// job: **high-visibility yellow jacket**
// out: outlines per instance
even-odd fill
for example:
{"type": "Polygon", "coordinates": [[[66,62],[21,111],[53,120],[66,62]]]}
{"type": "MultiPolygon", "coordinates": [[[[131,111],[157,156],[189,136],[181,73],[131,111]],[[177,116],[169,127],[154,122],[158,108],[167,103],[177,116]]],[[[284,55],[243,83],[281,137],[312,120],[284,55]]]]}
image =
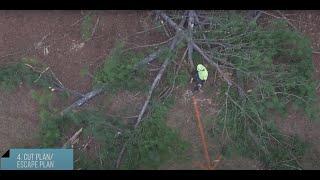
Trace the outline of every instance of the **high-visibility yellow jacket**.
{"type": "Polygon", "coordinates": [[[200,79],[204,81],[206,81],[208,76],[208,72],[206,68],[202,64],[198,64],[197,67],[198,74],[200,79]]]}

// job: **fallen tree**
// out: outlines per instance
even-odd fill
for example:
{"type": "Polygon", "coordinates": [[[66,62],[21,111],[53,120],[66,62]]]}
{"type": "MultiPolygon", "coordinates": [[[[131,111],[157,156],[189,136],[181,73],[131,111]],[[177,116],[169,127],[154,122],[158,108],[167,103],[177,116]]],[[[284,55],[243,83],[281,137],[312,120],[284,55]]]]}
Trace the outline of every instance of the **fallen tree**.
{"type": "MultiPolygon", "coordinates": [[[[137,72],[140,68],[159,60],[162,53],[169,49],[169,56],[164,58],[164,62],[154,71],[158,71],[149,88],[140,111],[132,128],[134,133],[148,116],[148,107],[163,77],[170,67],[171,61],[179,68],[173,68],[176,72],[180,69],[186,55],[188,69],[194,69],[194,64],[201,63],[208,65],[208,69],[213,69],[219,76],[217,90],[220,94],[216,100],[219,110],[213,122],[216,129],[212,130],[211,136],[221,135],[224,145],[228,143],[235,149],[243,150],[242,154],[246,154],[264,162],[266,168],[284,168],[285,165],[273,162],[280,160],[287,161],[298,154],[290,151],[290,157],[283,152],[294,147],[300,147],[298,141],[293,141],[282,136],[274,126],[267,113],[271,110],[286,112],[286,107],[289,102],[304,108],[310,117],[314,115],[311,105],[314,97],[314,91],[311,78],[312,70],[308,42],[297,33],[287,29],[280,23],[273,24],[268,27],[261,27],[257,25],[258,18],[264,13],[257,11],[249,12],[249,21],[239,14],[222,12],[192,11],[183,12],[161,11],[154,11],[154,13],[162,23],[169,27],[169,31],[175,34],[166,42],[171,42],[169,47],[162,47],[145,57],[140,61],[134,64],[116,64],[120,58],[113,60],[111,68],[107,66],[101,73],[103,77],[97,79],[106,86],[113,87],[112,83],[127,83],[134,75],[130,74],[137,72]],[[172,54],[176,53],[182,47],[186,49],[180,64],[175,62],[172,54]],[[119,79],[117,72],[108,73],[116,68],[126,71],[130,69],[130,73],[124,72],[119,79]],[[281,157],[276,155],[281,153],[281,157]]],[[[62,114],[81,106],[107,89],[98,88],[84,95],[64,110],[62,114]]],[[[116,168],[120,167],[122,159],[125,155],[127,144],[132,140],[130,136],[123,144],[115,163],[116,168]]],[[[173,85],[165,87],[158,97],[166,96],[174,90],[173,85]]],[[[293,167],[299,166],[299,163],[291,163],[293,167]]],[[[174,72],[174,80],[178,73],[174,72]]]]}
{"type": "MultiPolygon", "coordinates": [[[[166,58],[159,71],[156,77],[153,82],[151,87],[148,93],[147,99],[146,100],[138,116],[138,118],[134,126],[134,128],[137,128],[141,121],[148,105],[149,103],[153,92],[156,87],[161,79],[166,68],[168,66],[172,59],[172,57],[167,57],[169,58],[166,58]]],[[[172,51],[176,48],[177,44],[181,41],[181,34],[178,32],[176,36],[172,42],[170,46],[170,50],[172,51]]],[[[116,164],[116,168],[119,168],[124,152],[125,152],[126,145],[125,143],[121,150],[118,158],[116,164]]],[[[180,27],[184,24],[185,20],[186,19],[183,19],[180,24],[180,27]]]]}

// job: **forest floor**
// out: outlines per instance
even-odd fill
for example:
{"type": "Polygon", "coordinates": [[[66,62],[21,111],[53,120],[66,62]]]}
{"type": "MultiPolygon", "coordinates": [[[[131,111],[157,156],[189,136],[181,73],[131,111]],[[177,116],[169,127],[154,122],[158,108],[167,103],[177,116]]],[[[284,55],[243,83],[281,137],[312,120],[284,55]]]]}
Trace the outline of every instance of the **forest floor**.
{"type": "MultiPolygon", "coordinates": [[[[144,11],[103,11],[93,15],[93,23],[100,17],[95,32],[91,40],[83,41],[81,34],[80,20],[84,16],[83,11],[0,11],[0,66],[18,60],[22,57],[30,57],[34,58],[50,67],[62,83],[70,89],[83,93],[90,91],[92,87],[92,79],[88,76],[81,76],[81,70],[87,67],[91,74],[101,65],[119,39],[124,39],[129,36],[125,45],[129,48],[139,49],[139,46],[163,42],[168,38],[161,33],[154,30],[134,36],[130,35],[152,28],[150,12],[144,11]]],[[[31,97],[31,90],[22,85],[16,91],[8,93],[0,91],[0,154],[13,147],[38,147],[37,134],[39,122],[36,103],[31,97]]],[[[189,89],[185,88],[176,89],[182,97],[176,97],[176,105],[170,110],[167,122],[169,126],[178,130],[183,138],[191,144],[188,154],[190,161],[183,163],[170,162],[164,165],[159,169],[201,169],[199,164],[204,162],[198,129],[193,118],[193,108],[191,100],[182,96],[189,89]]],[[[311,151],[306,154],[301,163],[305,169],[320,169],[320,131],[320,122],[310,121],[300,112],[291,111],[285,120],[277,119],[276,124],[284,134],[292,135],[296,134],[312,145],[311,151]]],[[[314,51],[320,51],[320,11],[282,11],[292,24],[301,32],[311,38],[314,51]]],[[[106,114],[113,114],[122,109],[126,110],[126,116],[136,116],[144,100],[144,96],[140,94],[131,94],[127,92],[118,92],[111,100],[109,96],[102,97],[94,100],[84,106],[90,106],[97,103],[104,104],[106,114]]],[[[196,96],[199,101],[203,123],[206,129],[211,129],[206,124],[206,118],[215,115],[216,109],[213,97],[217,96],[216,91],[205,91],[196,96]]],[[[260,162],[242,157],[231,157],[222,159],[217,169],[262,169],[260,162]]],[[[220,142],[210,139],[209,150],[213,160],[220,151],[220,142]]],[[[315,78],[320,81],[320,54],[314,53],[313,58],[316,69],[315,78]]],[[[60,103],[61,110],[76,99],[70,98],[67,103],[60,103]]],[[[261,22],[275,17],[263,14],[261,18],[261,22]]],[[[207,85],[213,84],[214,77],[210,75],[207,85]]],[[[269,11],[268,12],[280,17],[277,12],[269,11]]],[[[320,87],[317,91],[320,97],[320,87]]],[[[127,119],[130,121],[135,119],[127,119]]]]}

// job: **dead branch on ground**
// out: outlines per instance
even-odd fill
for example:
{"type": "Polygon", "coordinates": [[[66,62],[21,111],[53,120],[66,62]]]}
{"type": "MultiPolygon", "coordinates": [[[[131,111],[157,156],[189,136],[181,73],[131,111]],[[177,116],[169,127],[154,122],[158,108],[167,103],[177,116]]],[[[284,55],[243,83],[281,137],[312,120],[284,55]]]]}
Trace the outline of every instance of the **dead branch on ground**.
{"type": "MultiPolygon", "coordinates": [[[[148,94],[147,98],[138,116],[138,118],[134,126],[135,130],[137,128],[142,120],[142,118],[150,101],[152,94],[154,90],[158,84],[161,79],[161,78],[164,73],[166,68],[169,64],[171,61],[172,57],[167,57],[169,58],[166,58],[159,71],[156,77],[153,82],[148,94]]],[[[176,35],[171,44],[169,49],[172,51],[176,48],[177,45],[182,39],[180,32],[181,31],[177,31],[176,35]]],[[[125,143],[122,148],[116,162],[116,168],[119,168],[122,158],[126,148],[127,143],[125,143]]],[[[178,28],[182,27],[186,19],[184,17],[180,23],[180,25],[178,28]]]]}
{"type": "MultiPolygon", "coordinates": [[[[144,114],[149,103],[153,92],[155,88],[158,84],[166,68],[170,62],[171,58],[169,56],[162,65],[158,73],[158,74],[154,80],[150,89],[146,100],[138,116],[138,118],[134,126],[134,128],[137,128],[141,121],[144,114]]],[[[124,154],[126,146],[126,144],[124,144],[118,157],[116,164],[116,168],[119,168],[123,154],[124,154]]],[[[173,41],[170,47],[171,50],[173,50],[176,46],[178,42],[179,40],[180,42],[180,38],[178,35],[173,41]]]]}
{"type": "Polygon", "coordinates": [[[192,35],[193,31],[194,23],[194,13],[195,15],[194,11],[189,11],[188,26],[189,35],[190,41],[188,43],[188,59],[191,67],[191,71],[195,70],[194,69],[194,65],[192,57],[193,51],[193,47],[191,43],[191,42],[193,39],[192,35]]]}
{"type": "Polygon", "coordinates": [[[68,141],[64,144],[62,148],[67,148],[69,146],[73,146],[77,141],[77,140],[83,129],[84,128],[80,128],[68,141]]]}

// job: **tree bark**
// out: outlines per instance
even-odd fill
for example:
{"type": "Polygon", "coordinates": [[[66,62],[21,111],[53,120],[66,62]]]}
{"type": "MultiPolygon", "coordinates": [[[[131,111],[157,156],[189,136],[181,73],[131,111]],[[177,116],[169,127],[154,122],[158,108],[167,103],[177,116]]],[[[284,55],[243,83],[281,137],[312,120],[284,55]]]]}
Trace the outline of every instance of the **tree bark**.
{"type": "Polygon", "coordinates": [[[100,88],[94,89],[94,90],[87,93],[80,99],[76,101],[68,107],[61,112],[62,115],[66,113],[74,108],[79,107],[86,103],[86,102],[90,100],[101,93],[106,89],[102,87],[100,88]]]}
{"type": "Polygon", "coordinates": [[[164,50],[165,49],[158,49],[158,50],[152,53],[146,57],[141,61],[136,64],[133,69],[136,70],[138,70],[139,67],[143,65],[148,64],[155,60],[164,50]]]}
{"type": "Polygon", "coordinates": [[[194,23],[194,11],[189,11],[188,27],[190,41],[188,43],[188,60],[191,67],[191,71],[195,70],[194,69],[194,65],[192,57],[193,51],[193,47],[191,43],[191,42],[193,39],[192,35],[194,23]]]}

